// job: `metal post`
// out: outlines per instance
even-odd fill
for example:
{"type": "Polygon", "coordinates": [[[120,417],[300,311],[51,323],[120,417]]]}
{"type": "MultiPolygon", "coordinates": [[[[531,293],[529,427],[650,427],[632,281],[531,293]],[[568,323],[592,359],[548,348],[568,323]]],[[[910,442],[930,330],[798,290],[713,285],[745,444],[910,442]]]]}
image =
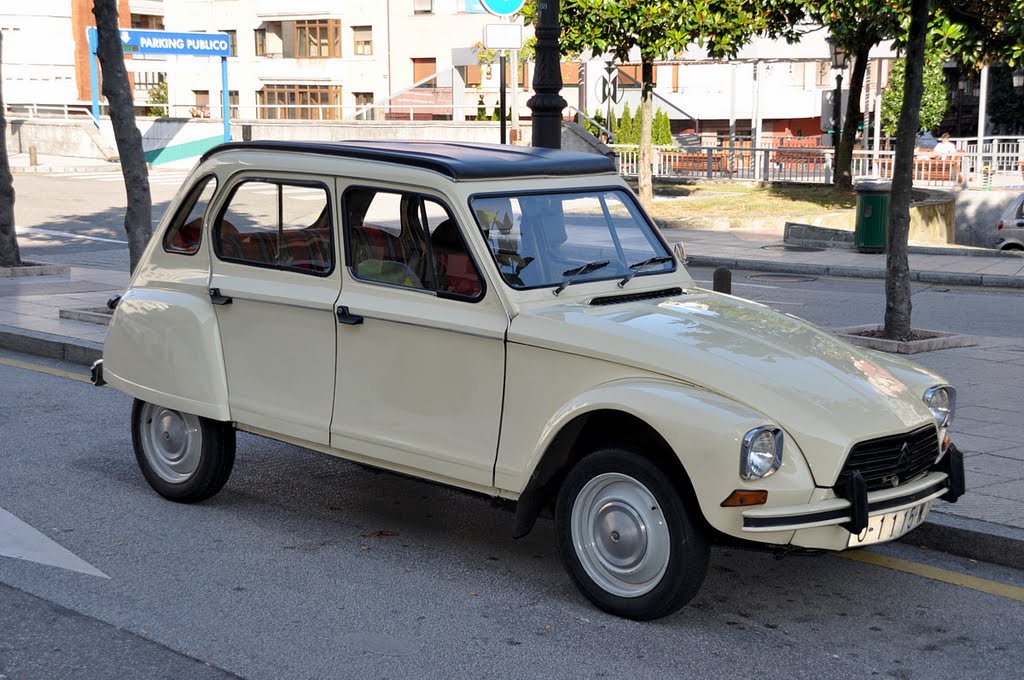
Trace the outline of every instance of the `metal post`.
{"type": "Polygon", "coordinates": [[[561,112],[568,104],[559,94],[562,87],[559,41],[560,33],[559,16],[560,4],[559,0],[538,0],[538,21],[536,25],[536,63],[533,81],[534,96],[527,103],[532,113],[532,146],[558,149],[561,145],[561,112]]]}
{"type": "Polygon", "coordinates": [[[865,80],[863,88],[864,96],[863,126],[862,137],[862,142],[863,150],[866,151],[870,148],[870,132],[869,134],[871,115],[871,106],[872,100],[870,91],[872,79],[872,67],[869,57],[865,73],[865,80]]]}
{"type": "Polygon", "coordinates": [[[519,137],[518,133],[519,125],[518,96],[519,82],[521,65],[519,61],[519,50],[511,50],[510,56],[510,60],[512,64],[513,76],[510,101],[511,115],[511,119],[510,124],[512,132],[513,142],[519,141],[519,137]]]}
{"type": "Polygon", "coordinates": [[[843,76],[841,71],[836,77],[836,86],[834,94],[833,109],[833,147],[838,149],[840,143],[842,122],[842,107],[841,92],[843,76]]]}
{"type": "Polygon", "coordinates": [[[505,51],[501,50],[499,58],[499,66],[500,70],[499,81],[499,101],[500,113],[499,117],[500,123],[500,143],[503,145],[507,144],[506,94],[507,84],[506,70],[507,66],[505,51]]]}
{"type": "Polygon", "coordinates": [[[720,266],[715,269],[713,273],[713,290],[716,292],[731,295],[731,271],[728,267],[720,266]]]}
{"type": "Polygon", "coordinates": [[[99,118],[100,114],[99,103],[99,83],[97,53],[97,36],[95,28],[88,28],[87,32],[90,54],[90,73],[91,87],[92,113],[94,125],[99,129],[99,118]]]}
{"type": "Polygon", "coordinates": [[[975,176],[980,178],[983,174],[984,163],[983,148],[986,130],[988,85],[989,65],[982,67],[980,79],[978,123],[977,136],[977,162],[975,168],[975,176]]]}
{"type": "Polygon", "coordinates": [[[231,141],[230,128],[230,114],[228,80],[228,64],[227,57],[221,56],[221,63],[222,89],[222,107],[223,129],[223,139],[225,143],[231,141]]]}

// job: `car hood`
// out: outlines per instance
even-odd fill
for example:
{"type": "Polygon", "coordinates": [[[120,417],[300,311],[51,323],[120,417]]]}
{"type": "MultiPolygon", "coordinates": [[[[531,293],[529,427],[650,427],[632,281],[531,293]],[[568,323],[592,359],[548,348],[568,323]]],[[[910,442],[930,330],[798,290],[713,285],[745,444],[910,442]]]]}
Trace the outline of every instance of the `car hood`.
{"type": "Polygon", "coordinates": [[[510,324],[509,341],[594,357],[667,376],[720,394],[759,412],[783,428],[802,450],[819,486],[833,485],[850,447],[858,441],[909,430],[932,421],[921,395],[928,386],[944,382],[940,378],[909,362],[858,348],[800,319],[753,302],[693,288],[682,297],[593,307],[584,301],[524,306],[510,324]]]}

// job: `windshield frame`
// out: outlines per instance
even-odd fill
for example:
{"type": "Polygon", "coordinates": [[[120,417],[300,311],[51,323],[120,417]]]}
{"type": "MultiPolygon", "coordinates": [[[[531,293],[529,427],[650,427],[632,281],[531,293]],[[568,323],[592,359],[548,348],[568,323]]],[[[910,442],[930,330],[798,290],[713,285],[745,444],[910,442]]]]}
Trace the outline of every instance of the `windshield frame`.
{"type": "MultiPolygon", "coordinates": [[[[612,184],[578,187],[530,189],[518,191],[491,191],[471,193],[467,199],[467,206],[475,224],[477,233],[484,241],[484,246],[489,255],[501,282],[510,289],[524,292],[558,287],[562,281],[547,282],[539,285],[517,286],[507,281],[501,271],[496,254],[488,243],[473,203],[476,199],[499,198],[513,198],[529,196],[546,196],[581,194],[593,194],[597,195],[608,192],[620,194],[631,204],[656,240],[665,250],[665,254],[671,258],[671,268],[637,273],[633,280],[643,277],[663,275],[677,272],[680,265],[671,248],[661,232],[639,202],[633,191],[625,186],[612,184]]],[[[616,274],[582,279],[575,282],[576,285],[621,280],[624,275],[616,269],[616,274]]]]}

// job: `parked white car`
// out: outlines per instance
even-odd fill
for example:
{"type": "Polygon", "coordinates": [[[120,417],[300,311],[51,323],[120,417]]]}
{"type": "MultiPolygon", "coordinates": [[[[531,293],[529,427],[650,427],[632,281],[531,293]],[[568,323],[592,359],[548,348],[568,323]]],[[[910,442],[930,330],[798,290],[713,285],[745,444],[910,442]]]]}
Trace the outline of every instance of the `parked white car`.
{"type": "Polygon", "coordinates": [[[953,501],[964,491],[963,459],[948,436],[956,394],[944,379],[907,361],[849,345],[801,320],[746,300],[698,288],[617,173],[612,161],[600,156],[521,147],[420,142],[322,144],[255,142],[222,145],[204,156],[169,209],[118,305],[94,379],[133,396],[132,431],[136,458],[148,483],[166,499],[201,502],[225,486],[234,462],[236,429],[517,503],[513,536],[525,536],[543,511],[552,513],[563,564],[584,595],[607,612],[643,620],[670,614],[696,595],[707,569],[710,543],[730,540],[761,547],[843,550],[897,538],[924,521],[935,498],[953,501]]]}
{"type": "Polygon", "coordinates": [[[1024,192],[1013,200],[1007,207],[997,225],[997,239],[995,249],[1010,251],[1024,251],[1024,192]]]}

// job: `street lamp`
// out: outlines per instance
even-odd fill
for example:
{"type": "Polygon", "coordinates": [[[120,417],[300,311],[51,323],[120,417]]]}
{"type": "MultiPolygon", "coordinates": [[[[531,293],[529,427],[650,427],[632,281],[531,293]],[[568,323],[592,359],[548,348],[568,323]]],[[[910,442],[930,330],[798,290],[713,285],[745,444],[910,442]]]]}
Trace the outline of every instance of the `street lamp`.
{"type": "Polygon", "coordinates": [[[1016,69],[1012,74],[1012,79],[1014,88],[1019,88],[1024,87],[1024,70],[1016,69]]]}
{"type": "Polygon", "coordinates": [[[559,41],[560,35],[559,12],[559,0],[548,0],[539,4],[538,19],[535,31],[536,40],[535,49],[535,57],[536,63],[533,80],[534,96],[526,103],[532,113],[532,146],[541,147],[558,149],[561,145],[561,120],[562,110],[568,105],[559,93],[562,88],[559,41]]]}
{"type": "Polygon", "coordinates": [[[832,69],[840,71],[836,77],[836,85],[833,103],[833,146],[837,148],[840,140],[842,121],[841,93],[843,76],[843,71],[846,67],[847,55],[846,49],[837,42],[834,36],[828,36],[826,40],[829,47],[832,69]]]}

